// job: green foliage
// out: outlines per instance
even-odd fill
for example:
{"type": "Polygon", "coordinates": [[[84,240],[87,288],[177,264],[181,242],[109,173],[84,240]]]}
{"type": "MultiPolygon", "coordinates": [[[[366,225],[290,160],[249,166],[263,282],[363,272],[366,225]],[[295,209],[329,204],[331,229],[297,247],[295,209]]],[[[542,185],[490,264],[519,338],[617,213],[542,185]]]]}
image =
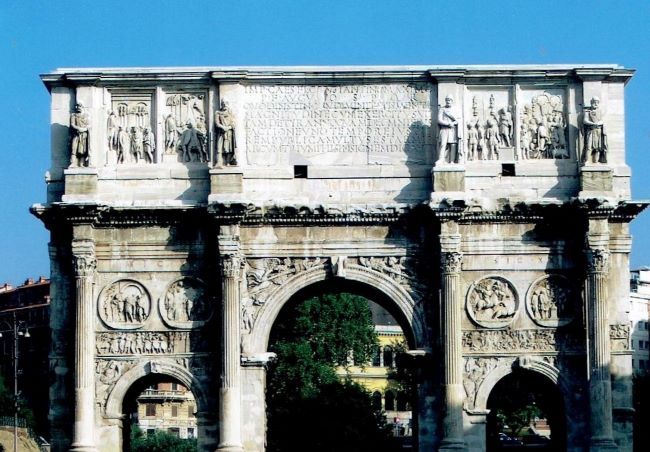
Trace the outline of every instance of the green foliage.
{"type": "Polygon", "coordinates": [[[137,425],[133,425],[131,433],[131,452],[167,452],[171,451],[178,452],[198,452],[197,439],[181,439],[170,433],[162,430],[157,430],[152,434],[145,435],[137,425]]]}
{"type": "MultiPolygon", "coordinates": [[[[0,416],[14,416],[14,399],[13,392],[7,387],[4,376],[0,373],[0,416]]],[[[25,420],[25,425],[29,428],[34,428],[35,424],[35,417],[33,411],[26,405],[24,400],[20,399],[18,401],[18,418],[25,420]]]]}
{"type": "Polygon", "coordinates": [[[398,341],[393,341],[391,346],[396,355],[395,366],[388,371],[388,385],[387,389],[391,390],[395,393],[402,393],[407,395],[409,403],[412,407],[412,397],[416,388],[416,370],[412,365],[411,358],[405,353],[409,350],[407,344],[403,339],[398,341]]]}
{"type": "Polygon", "coordinates": [[[312,452],[357,452],[372,450],[380,452],[391,450],[390,436],[383,415],[373,410],[370,394],[361,386],[349,380],[340,381],[335,370],[337,366],[346,366],[352,353],[358,362],[369,362],[378,342],[367,301],[361,297],[343,293],[317,296],[291,308],[275,324],[270,350],[277,354],[277,360],[268,372],[268,452],[288,452],[308,450],[312,452]]]}

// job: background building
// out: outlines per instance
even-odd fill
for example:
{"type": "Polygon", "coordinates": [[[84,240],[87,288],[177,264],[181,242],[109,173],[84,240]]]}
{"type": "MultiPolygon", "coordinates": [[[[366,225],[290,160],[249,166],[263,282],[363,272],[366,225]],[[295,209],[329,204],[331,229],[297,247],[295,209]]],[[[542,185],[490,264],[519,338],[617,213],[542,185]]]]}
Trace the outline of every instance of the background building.
{"type": "Polygon", "coordinates": [[[650,343],[649,330],[650,308],[650,268],[645,267],[640,269],[631,271],[630,315],[631,327],[631,339],[633,352],[632,367],[635,372],[644,371],[650,371],[650,343]]]}
{"type": "Polygon", "coordinates": [[[182,438],[196,438],[197,432],[196,415],[196,402],[191,392],[183,384],[168,382],[161,382],[153,385],[145,389],[137,399],[137,423],[141,430],[149,434],[157,430],[163,430],[182,438]]]}

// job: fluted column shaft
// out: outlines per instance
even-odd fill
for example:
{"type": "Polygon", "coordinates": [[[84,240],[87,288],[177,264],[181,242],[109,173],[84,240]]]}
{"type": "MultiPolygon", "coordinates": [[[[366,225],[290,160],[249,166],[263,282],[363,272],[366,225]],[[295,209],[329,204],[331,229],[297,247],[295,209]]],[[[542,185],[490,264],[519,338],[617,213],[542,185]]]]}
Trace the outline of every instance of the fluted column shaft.
{"type": "Polygon", "coordinates": [[[610,366],[610,345],[607,298],[607,273],[609,265],[609,251],[601,249],[593,249],[588,251],[588,271],[586,285],[587,300],[589,313],[590,355],[590,406],[591,450],[616,450],[616,445],[613,439],[611,375],[610,366]]]}
{"type": "Polygon", "coordinates": [[[442,274],[441,287],[442,317],[442,330],[444,346],[444,378],[443,382],[445,394],[445,414],[443,422],[443,439],[439,450],[462,450],[465,446],[463,436],[463,416],[462,409],[465,394],[462,383],[462,332],[461,328],[462,300],[460,292],[460,275],[462,259],[462,253],[455,251],[441,253],[441,270],[442,274]]]}
{"type": "Polygon", "coordinates": [[[75,297],[76,311],[75,334],[75,414],[73,436],[73,440],[70,451],[87,452],[96,451],[94,436],[95,423],[94,418],[95,379],[94,358],[95,345],[94,326],[93,284],[96,265],[93,242],[89,240],[74,240],[72,246],[75,277],[75,297]]]}
{"type": "Polygon", "coordinates": [[[222,272],[222,331],[221,370],[219,416],[220,434],[219,451],[243,451],[241,433],[241,384],[240,355],[240,301],[239,286],[242,273],[243,259],[237,255],[222,256],[221,262],[222,272]]]}

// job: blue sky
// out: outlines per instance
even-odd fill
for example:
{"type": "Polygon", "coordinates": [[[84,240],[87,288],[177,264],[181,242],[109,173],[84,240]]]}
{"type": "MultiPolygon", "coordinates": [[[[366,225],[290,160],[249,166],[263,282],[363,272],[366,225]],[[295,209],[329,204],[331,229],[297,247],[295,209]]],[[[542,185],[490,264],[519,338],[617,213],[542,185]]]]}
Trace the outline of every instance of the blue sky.
{"type": "MultiPolygon", "coordinates": [[[[0,192],[5,201],[0,219],[0,282],[21,283],[25,278],[49,274],[47,243],[50,237],[42,224],[27,212],[30,204],[45,201],[44,175],[49,163],[49,96],[37,75],[59,67],[277,65],[382,65],[616,63],[639,70],[626,89],[627,161],[633,170],[632,189],[634,199],[650,199],[650,31],[650,1],[556,1],[360,0],[354,1],[328,0],[152,1],[139,0],[73,1],[0,0],[0,85],[2,89],[0,119],[3,129],[0,192]]],[[[645,213],[632,224],[634,238],[632,266],[650,265],[650,213],[645,213]]]]}

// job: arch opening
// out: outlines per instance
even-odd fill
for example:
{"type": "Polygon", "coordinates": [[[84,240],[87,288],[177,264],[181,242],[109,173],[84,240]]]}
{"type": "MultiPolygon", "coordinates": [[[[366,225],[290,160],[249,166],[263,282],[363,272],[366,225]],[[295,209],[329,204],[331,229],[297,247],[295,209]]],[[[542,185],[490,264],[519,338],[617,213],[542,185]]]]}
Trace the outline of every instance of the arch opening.
{"type": "Polygon", "coordinates": [[[185,452],[198,451],[199,432],[197,420],[198,401],[192,391],[178,379],[164,374],[149,373],[135,381],[128,389],[123,397],[122,406],[123,419],[122,450],[126,452],[135,452],[149,450],[153,444],[172,450],[177,450],[185,452]]]}
{"type": "Polygon", "coordinates": [[[512,372],[500,379],[491,390],[487,402],[489,412],[486,431],[487,451],[492,452],[504,450],[517,450],[532,449],[544,451],[566,450],[566,419],[565,408],[560,387],[543,374],[527,369],[517,368],[512,372]]]}
{"type": "MultiPolygon", "coordinates": [[[[351,436],[360,439],[367,433],[368,423],[379,427],[374,438],[365,437],[363,447],[373,447],[377,450],[395,450],[400,441],[411,443],[412,422],[415,393],[414,381],[391,381],[391,378],[404,378],[404,372],[398,375],[395,369],[401,361],[399,355],[416,345],[410,322],[394,301],[377,289],[358,282],[336,278],[315,283],[301,289],[288,299],[278,314],[270,332],[268,350],[277,353],[278,359],[269,370],[267,381],[268,451],[284,450],[275,444],[275,438],[283,434],[275,431],[287,423],[281,417],[289,411],[293,419],[306,420],[306,411],[315,416],[307,422],[313,425],[328,425],[328,431],[347,432],[344,442],[349,442],[351,436]],[[376,338],[361,359],[353,353],[331,366],[337,381],[321,376],[317,384],[306,389],[297,385],[291,388],[293,400],[285,407],[274,398],[276,371],[293,378],[303,372],[313,372],[321,363],[301,362],[299,354],[320,353],[323,344],[314,343],[324,338],[334,341],[347,334],[354,321],[344,323],[343,330],[337,330],[339,324],[337,320],[321,330],[312,336],[313,330],[304,327],[305,322],[303,305],[318,298],[321,307],[326,304],[325,297],[343,297],[360,299],[368,315],[358,322],[368,322],[376,338]],[[287,342],[291,342],[295,348],[287,352],[287,342]],[[287,337],[288,330],[292,335],[297,333],[299,337],[287,337]],[[295,328],[296,323],[303,326],[295,328]]],[[[306,445],[312,450],[330,450],[333,433],[329,433],[324,444],[313,443],[319,439],[310,436],[306,445]]],[[[336,446],[338,450],[358,450],[350,443],[336,446]]],[[[323,308],[317,315],[329,320],[330,312],[323,308]]],[[[317,323],[321,320],[316,317],[308,320],[317,323]]]]}

